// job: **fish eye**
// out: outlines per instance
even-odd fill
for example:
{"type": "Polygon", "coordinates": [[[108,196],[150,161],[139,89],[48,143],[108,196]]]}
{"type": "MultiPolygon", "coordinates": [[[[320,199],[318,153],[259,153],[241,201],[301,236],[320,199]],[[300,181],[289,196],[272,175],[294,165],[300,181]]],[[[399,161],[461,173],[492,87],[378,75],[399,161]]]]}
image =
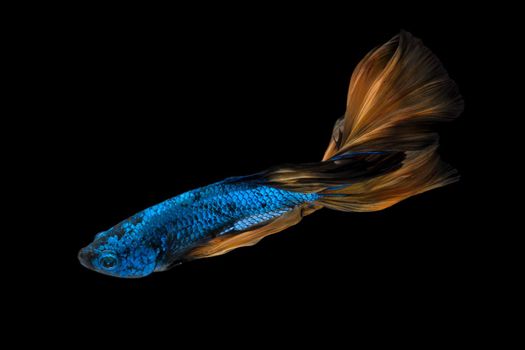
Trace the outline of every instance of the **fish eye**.
{"type": "Polygon", "coordinates": [[[112,253],[104,253],[99,259],[99,265],[106,270],[111,270],[115,268],[116,266],[118,261],[116,256],[112,253]]]}

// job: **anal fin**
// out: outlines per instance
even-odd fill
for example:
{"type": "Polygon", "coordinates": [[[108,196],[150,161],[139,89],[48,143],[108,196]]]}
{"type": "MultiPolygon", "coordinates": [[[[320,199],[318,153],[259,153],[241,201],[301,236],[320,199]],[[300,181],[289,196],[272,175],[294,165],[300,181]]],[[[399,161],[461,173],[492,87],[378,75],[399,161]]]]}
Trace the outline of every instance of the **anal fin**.
{"type": "Polygon", "coordinates": [[[254,245],[265,237],[279,232],[298,223],[302,219],[303,213],[303,208],[299,206],[280,216],[267,222],[245,231],[228,233],[210,240],[189,251],[186,255],[187,260],[198,259],[221,255],[237,248],[254,245]]]}

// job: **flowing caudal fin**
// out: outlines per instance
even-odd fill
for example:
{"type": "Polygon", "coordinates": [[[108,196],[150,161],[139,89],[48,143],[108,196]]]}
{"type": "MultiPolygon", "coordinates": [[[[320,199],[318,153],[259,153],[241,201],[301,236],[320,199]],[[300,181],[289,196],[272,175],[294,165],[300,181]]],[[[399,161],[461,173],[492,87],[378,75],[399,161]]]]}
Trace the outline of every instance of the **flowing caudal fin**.
{"type": "Polygon", "coordinates": [[[449,77],[439,61],[420,41],[407,32],[402,32],[385,44],[371,51],[358,65],[352,75],[348,93],[346,114],[335,125],[330,143],[321,163],[275,169],[264,174],[265,180],[274,186],[299,191],[321,193],[319,204],[332,209],[347,211],[370,211],[381,210],[415,194],[446,185],[457,180],[456,171],[439,160],[437,153],[438,137],[431,127],[437,122],[452,120],[460,114],[463,108],[463,102],[455,84],[449,77]],[[363,156],[366,165],[363,169],[363,156]]]}
{"type": "Polygon", "coordinates": [[[330,144],[325,153],[323,161],[348,151],[378,150],[419,151],[436,143],[438,138],[431,128],[435,122],[453,120],[463,111],[463,102],[456,85],[451,79],[436,56],[417,39],[407,32],[402,32],[383,45],[373,50],[358,64],[351,77],[347,100],[347,109],[344,117],[336,122],[330,144]]]}

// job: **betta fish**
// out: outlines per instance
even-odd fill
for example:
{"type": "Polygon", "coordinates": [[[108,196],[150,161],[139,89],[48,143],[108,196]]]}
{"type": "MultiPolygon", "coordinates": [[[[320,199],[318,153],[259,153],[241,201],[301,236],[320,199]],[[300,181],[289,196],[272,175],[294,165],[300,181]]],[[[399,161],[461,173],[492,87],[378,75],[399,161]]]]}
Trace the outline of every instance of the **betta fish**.
{"type": "Polygon", "coordinates": [[[92,243],[80,250],[78,256],[81,264],[89,269],[111,276],[126,278],[137,278],[161,271],[191,260],[221,255],[237,248],[254,245],[263,238],[281,231],[300,222],[303,217],[323,208],[352,212],[365,212],[383,210],[409,197],[458,181],[457,171],[441,161],[437,153],[438,136],[431,128],[437,122],[452,120],[460,114],[463,108],[463,102],[455,83],[450,78],[440,62],[420,40],[403,31],[392,39],[368,53],[355,68],[350,80],[345,114],[336,122],[327,148],[321,161],[309,163],[278,166],[252,175],[231,178],[181,194],[136,214],[106,231],[97,234],[92,243]]]}

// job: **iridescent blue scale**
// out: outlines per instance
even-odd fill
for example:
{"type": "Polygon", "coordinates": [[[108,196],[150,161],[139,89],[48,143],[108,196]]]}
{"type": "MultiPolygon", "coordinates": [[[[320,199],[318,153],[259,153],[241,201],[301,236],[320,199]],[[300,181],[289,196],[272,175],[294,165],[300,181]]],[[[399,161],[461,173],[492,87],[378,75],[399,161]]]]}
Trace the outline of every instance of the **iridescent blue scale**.
{"type": "MultiPolygon", "coordinates": [[[[248,182],[236,182],[229,179],[184,193],[140,212],[112,228],[113,235],[106,240],[102,236],[99,251],[112,250],[121,245],[124,250],[135,251],[125,259],[131,259],[126,266],[146,266],[146,262],[155,260],[157,256],[169,256],[176,252],[181,252],[200,242],[222,235],[249,230],[284,214],[297,206],[314,201],[319,198],[318,194],[293,192],[248,182]],[[146,247],[140,250],[138,246],[146,247]]],[[[120,271],[120,274],[132,276],[135,271],[120,271]]]]}
{"type": "Polygon", "coordinates": [[[168,235],[174,246],[164,248],[169,249],[178,249],[208,237],[210,234],[219,235],[234,231],[242,231],[266,222],[283,214],[297,206],[317,199],[319,195],[293,192],[249,183],[229,183],[228,180],[187,192],[147,209],[140,213],[136,214],[137,220],[130,219],[127,223],[136,221],[137,231],[144,232],[143,228],[147,227],[147,232],[158,231],[168,235]]]}

